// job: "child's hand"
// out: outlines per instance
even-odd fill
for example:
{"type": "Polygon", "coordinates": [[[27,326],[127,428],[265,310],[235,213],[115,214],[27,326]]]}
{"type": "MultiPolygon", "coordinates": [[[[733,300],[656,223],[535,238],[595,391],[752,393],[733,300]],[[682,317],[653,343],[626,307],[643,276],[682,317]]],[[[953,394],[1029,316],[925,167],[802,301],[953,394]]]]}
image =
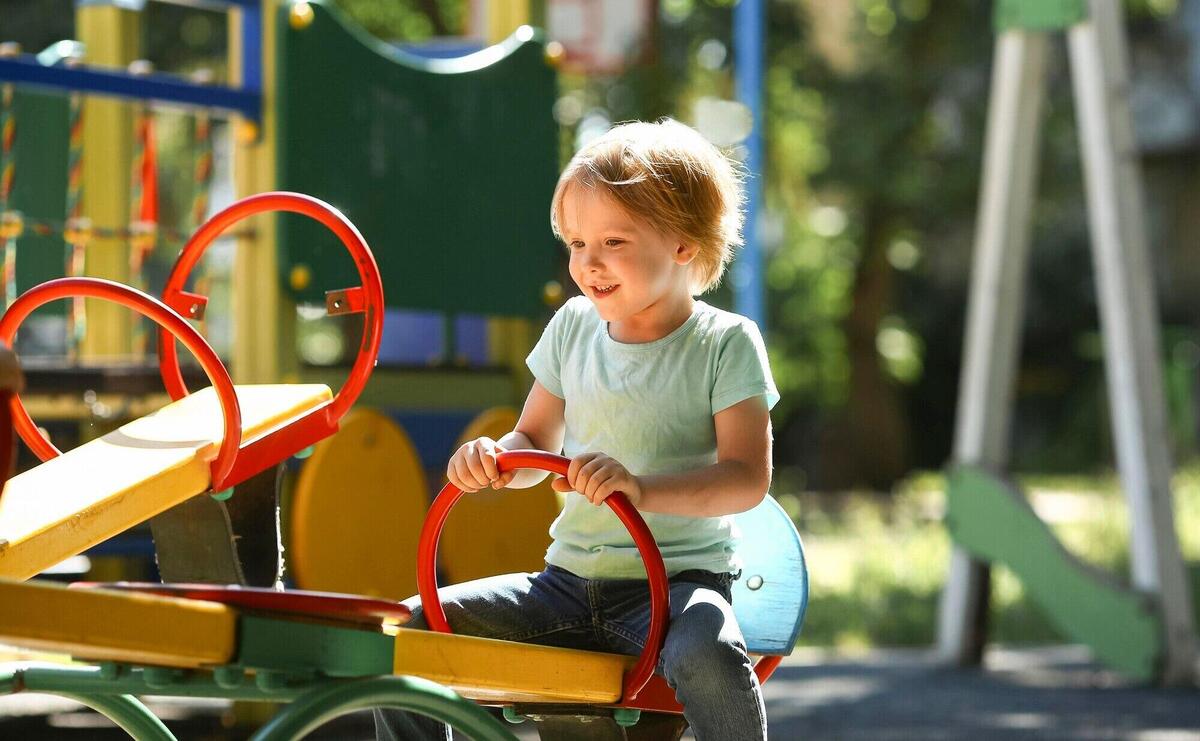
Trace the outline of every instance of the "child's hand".
{"type": "Polygon", "coordinates": [[[613,493],[619,491],[623,493],[635,507],[640,503],[642,492],[641,483],[637,476],[632,474],[618,461],[602,453],[584,453],[573,458],[570,463],[567,476],[553,480],[552,487],[561,492],[576,491],[585,496],[593,504],[599,506],[613,493]]]}
{"type": "Polygon", "coordinates": [[[490,485],[494,489],[501,489],[509,484],[517,471],[511,471],[501,474],[496,460],[497,454],[506,450],[489,437],[481,437],[464,444],[454,453],[448,465],[446,474],[449,481],[464,492],[474,492],[490,485]]]}

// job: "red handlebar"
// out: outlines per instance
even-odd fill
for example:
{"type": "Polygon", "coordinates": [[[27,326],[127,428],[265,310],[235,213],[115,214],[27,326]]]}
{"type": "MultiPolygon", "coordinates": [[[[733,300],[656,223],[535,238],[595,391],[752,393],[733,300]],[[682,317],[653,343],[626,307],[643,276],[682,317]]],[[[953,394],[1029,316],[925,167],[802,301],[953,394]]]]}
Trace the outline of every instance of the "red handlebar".
{"type": "MultiPolygon", "coordinates": [[[[383,327],[384,295],[378,266],[366,242],[355,226],[331,205],[310,196],[288,192],[268,192],[241,199],[215,215],[199,228],[181,251],[163,290],[163,301],[187,318],[193,318],[207,298],[188,293],[184,290],[188,276],[209,245],[229,227],[247,217],[267,211],[293,212],[311,217],[331,230],[347,248],[355,262],[362,283],[361,287],[347,289],[330,302],[341,311],[360,311],[365,314],[363,335],[356,360],[345,383],[329,406],[327,416],[334,423],[346,413],[361,393],[376,363],[383,327]]],[[[162,376],[169,394],[176,400],[186,395],[187,391],[180,369],[175,344],[168,333],[161,332],[159,338],[159,354],[162,376]]]]}
{"type": "MultiPolygon", "coordinates": [[[[52,280],[34,287],[17,298],[0,319],[0,341],[10,346],[21,322],[36,309],[46,303],[61,298],[80,296],[110,300],[135,310],[159,324],[164,332],[178,338],[197,359],[213,384],[221,405],[224,422],[224,435],[216,458],[212,465],[212,489],[221,491],[233,467],[241,442],[241,420],[240,407],[228,372],[213,349],[186,320],[158,299],[123,284],[96,278],[69,277],[52,280]]],[[[60,451],[39,433],[18,394],[13,393],[10,403],[15,428],[27,445],[44,461],[60,455],[60,451]]]]}
{"type": "MultiPolygon", "coordinates": [[[[623,691],[623,701],[635,698],[652,676],[665,638],[669,614],[669,584],[663,560],[651,533],[641,516],[622,493],[616,493],[605,500],[632,535],[646,568],[650,591],[651,612],[649,633],[642,654],[626,676],[623,691]]],[[[452,632],[437,594],[436,559],[438,542],[450,510],[464,493],[457,487],[448,482],[435,499],[428,512],[421,533],[418,551],[418,589],[427,623],[433,631],[448,633],[452,632]]],[[[568,458],[541,451],[519,450],[501,453],[496,458],[501,472],[524,468],[535,468],[566,476],[570,462],[568,458]]]]}

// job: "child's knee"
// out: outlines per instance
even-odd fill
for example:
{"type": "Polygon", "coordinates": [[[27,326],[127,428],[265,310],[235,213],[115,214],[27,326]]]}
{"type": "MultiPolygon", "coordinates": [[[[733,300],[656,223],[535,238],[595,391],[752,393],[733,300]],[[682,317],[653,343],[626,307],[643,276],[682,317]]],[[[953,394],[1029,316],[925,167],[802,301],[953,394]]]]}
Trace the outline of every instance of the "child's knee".
{"type": "Polygon", "coordinates": [[[741,690],[747,689],[752,676],[752,663],[741,641],[723,637],[718,639],[691,643],[681,642],[677,645],[665,647],[662,655],[664,675],[670,684],[678,689],[689,688],[703,692],[705,687],[718,691],[741,690]]]}

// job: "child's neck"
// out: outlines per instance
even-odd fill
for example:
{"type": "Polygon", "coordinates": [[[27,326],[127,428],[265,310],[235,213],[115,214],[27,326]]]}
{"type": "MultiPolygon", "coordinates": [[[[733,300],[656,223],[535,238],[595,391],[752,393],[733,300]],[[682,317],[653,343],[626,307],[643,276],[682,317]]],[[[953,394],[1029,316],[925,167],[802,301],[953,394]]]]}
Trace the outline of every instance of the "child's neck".
{"type": "Polygon", "coordinates": [[[694,300],[689,293],[676,296],[665,296],[637,314],[621,321],[608,323],[608,333],[613,340],[626,344],[638,344],[652,342],[667,336],[685,323],[693,312],[694,300]]]}

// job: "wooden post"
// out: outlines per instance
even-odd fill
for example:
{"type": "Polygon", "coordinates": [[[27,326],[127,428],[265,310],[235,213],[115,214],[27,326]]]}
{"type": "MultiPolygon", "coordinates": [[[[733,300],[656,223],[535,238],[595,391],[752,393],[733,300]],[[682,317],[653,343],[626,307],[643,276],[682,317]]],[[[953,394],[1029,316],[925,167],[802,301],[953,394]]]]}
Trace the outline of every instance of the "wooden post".
{"type": "MultiPolygon", "coordinates": [[[[1013,385],[1019,350],[1031,222],[1030,215],[1035,189],[1041,111],[1044,98],[1047,40],[1044,33],[1009,29],[997,38],[985,148],[979,219],[976,225],[974,265],[970,292],[953,459],[999,472],[1007,466],[1013,385]]],[[[955,546],[939,616],[938,651],[946,659],[962,664],[978,664],[981,658],[988,605],[988,564],[972,559],[963,548],[955,546]]]]}
{"type": "Polygon", "coordinates": [[[1104,346],[1105,365],[1118,467],[1131,519],[1131,564],[1133,585],[1158,597],[1164,623],[1166,647],[1161,681],[1170,685],[1190,682],[1196,650],[1190,590],[1180,554],[1173,518],[1171,488],[1172,464],[1166,427],[1157,307],[1146,242],[1140,168],[1128,99],[1128,63],[1119,10],[1112,0],[1090,0],[1088,20],[1071,27],[1068,38],[1081,147],[1104,346]]]}

